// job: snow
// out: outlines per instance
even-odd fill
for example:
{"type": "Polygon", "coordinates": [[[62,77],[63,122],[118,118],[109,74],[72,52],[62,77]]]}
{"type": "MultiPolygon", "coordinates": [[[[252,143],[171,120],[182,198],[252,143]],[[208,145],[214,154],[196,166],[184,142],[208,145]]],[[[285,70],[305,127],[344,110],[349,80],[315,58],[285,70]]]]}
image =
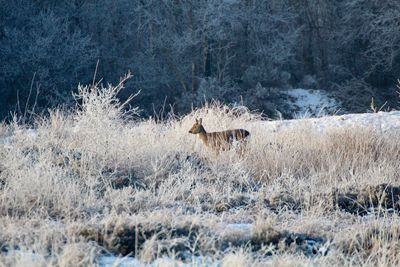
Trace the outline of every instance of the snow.
{"type": "Polygon", "coordinates": [[[98,267],[106,267],[110,266],[129,267],[143,266],[138,260],[132,257],[125,257],[107,256],[102,256],[97,259],[98,267]]]}
{"type": "Polygon", "coordinates": [[[14,135],[10,135],[0,138],[0,145],[6,145],[4,146],[10,145],[13,143],[16,135],[25,136],[25,137],[33,140],[37,138],[38,137],[38,133],[36,129],[28,128],[30,129],[20,129],[14,132],[14,135]]]}
{"type": "MultiPolygon", "coordinates": [[[[109,267],[113,266],[126,267],[138,267],[147,266],[151,267],[162,266],[176,266],[183,267],[206,266],[221,266],[220,262],[213,260],[208,257],[194,256],[187,261],[189,262],[184,262],[167,257],[162,257],[157,259],[151,263],[146,264],[138,260],[133,257],[118,257],[110,255],[105,256],[101,256],[97,258],[97,266],[102,267],[109,267]]],[[[229,224],[221,224],[221,234],[238,234],[250,237],[252,230],[252,224],[244,223],[233,223],[229,224]]]]}
{"type": "Polygon", "coordinates": [[[11,138],[9,137],[2,137],[4,138],[0,138],[0,145],[10,145],[11,141],[11,138]]]}
{"type": "Polygon", "coordinates": [[[151,263],[145,263],[141,262],[133,257],[126,257],[106,256],[102,256],[97,259],[97,267],[112,267],[116,266],[121,267],[146,267],[171,266],[184,267],[207,266],[221,266],[218,262],[211,259],[207,257],[193,257],[191,261],[186,263],[182,262],[178,260],[173,260],[172,258],[166,257],[157,258],[156,260],[151,263]]]}
{"type": "Polygon", "coordinates": [[[28,135],[26,136],[28,136],[33,139],[37,138],[38,134],[38,133],[36,129],[30,129],[32,128],[28,129],[24,132],[28,135]]]}
{"type": "MultiPolygon", "coordinates": [[[[165,256],[157,259],[150,263],[144,263],[133,257],[127,256],[126,257],[110,255],[103,255],[95,258],[95,266],[100,267],[147,267],[170,266],[184,267],[207,266],[220,266],[219,262],[208,257],[200,256],[194,256],[187,262],[183,262],[179,260],[174,260],[173,258],[165,256]]],[[[19,262],[24,264],[20,266],[29,266],[33,264],[31,263],[36,263],[37,265],[44,266],[46,261],[46,257],[41,254],[26,250],[15,249],[0,253],[0,256],[13,258],[14,257],[19,257],[19,262]]]]}
{"type": "Polygon", "coordinates": [[[224,236],[230,238],[234,236],[235,237],[239,239],[250,239],[252,234],[252,230],[253,228],[252,224],[242,223],[233,223],[231,224],[222,224],[220,227],[219,231],[218,231],[221,236],[224,236]]]}
{"type": "Polygon", "coordinates": [[[329,244],[327,245],[325,245],[321,242],[323,241],[318,241],[310,239],[306,239],[305,241],[304,239],[303,250],[306,256],[311,257],[319,255],[326,255],[328,252],[329,248],[329,244]]]}
{"type": "Polygon", "coordinates": [[[289,97],[287,104],[289,105],[290,109],[294,111],[296,116],[320,116],[329,113],[331,114],[337,112],[340,108],[340,103],[332,97],[328,95],[328,93],[322,90],[304,89],[299,88],[297,89],[291,89],[284,93],[289,97]]]}
{"type": "Polygon", "coordinates": [[[249,233],[252,229],[252,224],[238,223],[234,224],[227,224],[225,228],[226,229],[240,231],[249,231],[249,233]]]}
{"type": "MultiPolygon", "coordinates": [[[[360,127],[377,131],[382,134],[387,134],[387,133],[400,131],[400,111],[393,111],[391,112],[365,113],[361,114],[350,114],[338,116],[330,116],[318,118],[314,118],[290,120],[268,121],[261,123],[266,127],[275,132],[285,129],[288,129],[305,127],[320,133],[325,133],[331,130],[334,130],[342,128],[349,128],[360,127]]],[[[258,128],[260,126],[260,122],[255,122],[254,126],[258,128]]]]}

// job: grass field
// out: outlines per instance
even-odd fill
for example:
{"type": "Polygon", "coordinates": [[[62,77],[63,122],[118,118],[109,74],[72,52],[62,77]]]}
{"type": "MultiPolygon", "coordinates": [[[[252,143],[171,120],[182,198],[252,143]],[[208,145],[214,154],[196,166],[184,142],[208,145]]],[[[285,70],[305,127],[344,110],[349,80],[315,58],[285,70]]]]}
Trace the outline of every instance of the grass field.
{"type": "Polygon", "coordinates": [[[217,104],[207,105],[183,117],[170,115],[163,119],[140,120],[136,109],[128,111],[114,98],[122,86],[103,88],[80,87],[76,109],[68,111],[52,110],[49,116],[37,118],[33,125],[18,123],[0,124],[0,266],[79,266],[104,265],[102,258],[109,256],[134,257],[136,265],[149,264],[156,266],[180,266],[184,264],[197,266],[400,266],[400,221],[399,216],[400,198],[400,147],[399,130],[395,128],[384,130],[355,123],[340,127],[330,127],[321,132],[312,126],[319,121],[300,120],[288,127],[278,127],[281,122],[270,122],[243,107],[231,108],[217,104]],[[247,153],[240,158],[234,150],[216,155],[188,132],[195,119],[202,117],[205,129],[213,131],[243,127],[251,132],[247,153]]]}

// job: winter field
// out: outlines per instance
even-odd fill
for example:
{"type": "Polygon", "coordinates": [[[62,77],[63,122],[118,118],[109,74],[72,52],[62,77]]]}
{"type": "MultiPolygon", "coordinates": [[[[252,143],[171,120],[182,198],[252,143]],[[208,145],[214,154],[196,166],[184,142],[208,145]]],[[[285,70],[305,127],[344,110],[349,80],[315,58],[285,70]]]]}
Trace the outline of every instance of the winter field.
{"type": "Polygon", "coordinates": [[[79,105],[72,111],[53,110],[49,117],[38,117],[32,126],[17,122],[0,125],[0,266],[274,266],[400,266],[400,200],[400,112],[360,114],[285,121],[269,121],[243,107],[231,108],[220,105],[208,105],[183,117],[168,116],[163,120],[140,120],[135,109],[128,112],[114,99],[121,87],[95,88],[82,87],[77,97],[79,105]],[[188,132],[196,118],[202,118],[206,130],[215,131],[233,128],[244,128],[251,132],[247,153],[241,158],[234,150],[221,153],[218,157],[188,132]]]}

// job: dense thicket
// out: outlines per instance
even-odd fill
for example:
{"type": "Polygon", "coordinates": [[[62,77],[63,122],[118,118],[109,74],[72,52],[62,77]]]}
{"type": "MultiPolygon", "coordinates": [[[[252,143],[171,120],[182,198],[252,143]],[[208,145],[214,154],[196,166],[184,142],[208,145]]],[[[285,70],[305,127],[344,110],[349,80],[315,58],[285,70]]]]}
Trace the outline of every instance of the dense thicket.
{"type": "Polygon", "coordinates": [[[69,104],[72,97],[71,91],[80,83],[92,82],[97,59],[99,63],[97,77],[103,78],[103,82],[114,82],[130,69],[134,75],[121,98],[142,89],[136,103],[148,113],[153,113],[153,103],[156,110],[164,103],[176,103],[174,111],[185,112],[206,98],[214,98],[231,103],[243,100],[250,108],[271,111],[277,107],[272,105],[275,91],[292,86],[318,87],[330,90],[344,101],[347,108],[357,112],[367,108],[372,96],[381,101],[392,98],[395,92],[395,84],[400,72],[400,2],[391,0],[362,0],[340,1],[318,0],[264,0],[145,0],[40,0],[0,0],[0,113],[3,118],[10,110],[22,113],[34,106],[37,110],[60,104],[69,104]]]}

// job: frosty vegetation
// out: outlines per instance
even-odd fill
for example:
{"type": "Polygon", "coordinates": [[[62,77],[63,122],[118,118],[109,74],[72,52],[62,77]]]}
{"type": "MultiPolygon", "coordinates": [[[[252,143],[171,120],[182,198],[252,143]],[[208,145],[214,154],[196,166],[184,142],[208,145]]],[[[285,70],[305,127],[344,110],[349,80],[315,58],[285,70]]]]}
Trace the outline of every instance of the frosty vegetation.
{"type": "Polygon", "coordinates": [[[191,103],[199,107],[204,100],[213,98],[228,103],[243,103],[249,107],[272,115],[286,110],[276,103],[280,91],[290,87],[324,89],[334,93],[348,111],[365,111],[373,96],[380,107],[388,99],[388,106],[393,107],[395,84],[400,72],[400,39],[399,26],[400,2],[391,0],[350,0],[346,1],[312,0],[299,1],[287,0],[229,0],[207,1],[190,0],[186,1],[132,0],[62,0],[56,1],[0,0],[0,118],[9,117],[11,111],[22,115],[36,103],[35,111],[45,110],[50,106],[74,104],[70,92],[80,81],[84,84],[91,82],[99,59],[98,77],[103,77],[105,82],[115,83],[121,74],[130,69],[135,77],[127,83],[127,89],[118,96],[124,98],[141,89],[142,93],[136,100],[145,115],[153,115],[154,111],[158,112],[164,104],[175,104],[172,109],[182,114],[191,111],[191,103]]]}
{"type": "Polygon", "coordinates": [[[162,266],[186,263],[201,266],[216,264],[220,266],[354,266],[398,266],[400,262],[399,240],[400,154],[399,128],[393,128],[383,132],[369,125],[348,124],[342,127],[328,128],[322,133],[310,127],[311,121],[303,119],[293,127],[274,127],[260,116],[243,107],[230,108],[219,104],[209,104],[182,117],[171,115],[163,121],[138,119],[136,109],[128,111],[115,99],[122,87],[122,83],[116,87],[80,87],[76,97],[78,105],[71,111],[51,110],[49,117],[36,117],[33,126],[15,122],[0,125],[0,265],[35,266],[94,266],[113,262],[107,256],[132,256],[137,264],[155,263],[162,266]],[[238,157],[236,151],[227,151],[216,157],[187,131],[199,116],[208,130],[244,128],[252,132],[248,150],[244,157],[238,157]]]}

